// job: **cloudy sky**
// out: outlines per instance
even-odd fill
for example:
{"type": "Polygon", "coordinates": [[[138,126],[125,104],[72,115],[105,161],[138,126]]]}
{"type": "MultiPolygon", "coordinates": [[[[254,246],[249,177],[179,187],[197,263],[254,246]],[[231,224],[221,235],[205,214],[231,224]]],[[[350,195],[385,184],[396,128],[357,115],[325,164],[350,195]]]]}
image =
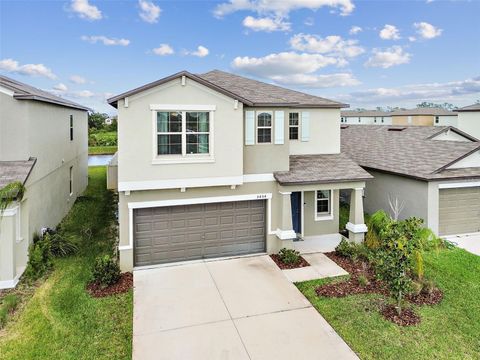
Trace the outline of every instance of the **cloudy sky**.
{"type": "Polygon", "coordinates": [[[114,109],[105,103],[106,98],[182,70],[198,73],[217,68],[284,86],[350,103],[352,107],[411,106],[423,101],[450,102],[462,107],[480,99],[480,26],[478,20],[480,1],[444,1],[431,0],[409,1],[311,0],[264,0],[174,1],[142,0],[120,1],[76,0],[64,1],[16,1],[0,0],[0,72],[6,75],[104,112],[113,113],[114,109]]]}

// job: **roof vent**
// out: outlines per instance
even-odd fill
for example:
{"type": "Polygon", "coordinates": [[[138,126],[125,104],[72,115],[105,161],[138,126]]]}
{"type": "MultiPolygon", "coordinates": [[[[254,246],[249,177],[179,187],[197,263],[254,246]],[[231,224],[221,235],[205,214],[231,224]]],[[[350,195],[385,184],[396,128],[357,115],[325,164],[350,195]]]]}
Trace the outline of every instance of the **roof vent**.
{"type": "Polygon", "coordinates": [[[346,129],[350,126],[347,125],[341,125],[341,129],[346,129]]]}
{"type": "Polygon", "coordinates": [[[406,129],[405,127],[401,128],[395,127],[397,128],[388,128],[388,131],[393,131],[398,132],[402,131],[406,129]]]}

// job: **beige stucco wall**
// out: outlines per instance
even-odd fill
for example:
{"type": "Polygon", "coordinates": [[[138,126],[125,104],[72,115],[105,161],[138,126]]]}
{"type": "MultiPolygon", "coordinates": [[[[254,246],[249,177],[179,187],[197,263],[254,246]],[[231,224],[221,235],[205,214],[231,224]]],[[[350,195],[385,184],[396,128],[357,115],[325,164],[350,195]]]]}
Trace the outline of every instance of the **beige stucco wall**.
{"type": "Polygon", "coordinates": [[[28,128],[28,101],[19,101],[8,95],[0,92],[0,160],[7,161],[22,159],[28,159],[28,137],[24,135],[28,133],[29,129],[28,128]]]}
{"type": "Polygon", "coordinates": [[[434,124],[434,116],[428,115],[412,115],[411,117],[410,115],[411,121],[409,121],[409,116],[392,116],[392,124],[395,125],[407,125],[428,126],[433,126],[434,124]]]}
{"type": "Polygon", "coordinates": [[[181,79],[175,79],[170,82],[132,96],[128,100],[128,107],[124,107],[124,100],[118,101],[118,143],[119,147],[118,156],[119,169],[118,174],[119,183],[126,182],[131,182],[212,177],[230,177],[243,175],[243,107],[240,102],[237,109],[234,108],[234,100],[186,78],[186,86],[181,86],[181,79]],[[153,113],[150,109],[150,104],[203,105],[215,105],[213,132],[214,162],[205,163],[151,164],[154,157],[154,124],[153,113]]]}
{"type": "Polygon", "coordinates": [[[471,111],[467,112],[458,112],[458,128],[463,131],[473,136],[478,139],[480,139],[480,111],[471,111]]]}
{"type": "Polygon", "coordinates": [[[304,192],[303,223],[304,223],[303,236],[310,236],[322,234],[328,234],[337,233],[339,230],[339,190],[332,190],[332,201],[333,219],[324,220],[326,219],[318,220],[315,219],[315,191],[308,191],[304,192]]]}

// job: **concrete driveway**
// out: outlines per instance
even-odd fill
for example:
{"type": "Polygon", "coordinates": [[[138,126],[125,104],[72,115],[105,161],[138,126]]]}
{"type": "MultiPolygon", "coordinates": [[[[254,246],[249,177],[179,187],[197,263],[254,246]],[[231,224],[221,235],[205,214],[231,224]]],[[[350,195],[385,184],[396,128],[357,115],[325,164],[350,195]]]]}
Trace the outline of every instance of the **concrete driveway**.
{"type": "Polygon", "coordinates": [[[455,235],[444,237],[448,240],[452,242],[458,246],[476,255],[480,255],[480,233],[474,233],[470,234],[460,235],[455,235]]]}
{"type": "Polygon", "coordinates": [[[225,359],[359,359],[353,352],[278,268],[268,256],[257,256],[233,259],[203,262],[144,270],[134,271],[134,288],[133,359],[203,359],[208,360],[225,359]]]}

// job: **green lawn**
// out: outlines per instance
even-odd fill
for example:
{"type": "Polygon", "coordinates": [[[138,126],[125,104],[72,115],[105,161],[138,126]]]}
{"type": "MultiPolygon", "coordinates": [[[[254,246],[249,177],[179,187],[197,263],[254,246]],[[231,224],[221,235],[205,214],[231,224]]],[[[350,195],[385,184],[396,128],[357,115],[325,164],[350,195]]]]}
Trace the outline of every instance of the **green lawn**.
{"type": "Polygon", "coordinates": [[[117,146],[89,146],[88,151],[89,155],[103,155],[114,154],[116,151],[117,153],[117,146]]]}
{"type": "Polygon", "coordinates": [[[331,280],[317,280],[296,284],[300,290],[341,336],[362,359],[480,359],[480,258],[460,249],[428,253],[426,257],[426,276],[434,280],[444,292],[444,300],[438,305],[432,307],[426,306],[417,309],[422,319],[421,325],[413,327],[400,327],[384,319],[378,312],[376,304],[381,295],[359,295],[342,298],[319,298],[314,291],[315,287],[331,280]]]}
{"type": "Polygon", "coordinates": [[[94,299],[85,292],[85,286],[89,279],[90,274],[89,270],[94,259],[99,254],[107,252],[112,248],[115,232],[111,226],[114,220],[114,195],[105,189],[106,176],[104,167],[90,167],[89,172],[89,186],[83,197],[78,199],[69,215],[64,220],[62,226],[72,236],[77,237],[80,244],[80,250],[78,256],[55,260],[54,271],[43,284],[39,286],[20,312],[8,323],[6,328],[0,332],[0,359],[131,359],[133,291],[122,295],[100,299],[94,299]]]}

